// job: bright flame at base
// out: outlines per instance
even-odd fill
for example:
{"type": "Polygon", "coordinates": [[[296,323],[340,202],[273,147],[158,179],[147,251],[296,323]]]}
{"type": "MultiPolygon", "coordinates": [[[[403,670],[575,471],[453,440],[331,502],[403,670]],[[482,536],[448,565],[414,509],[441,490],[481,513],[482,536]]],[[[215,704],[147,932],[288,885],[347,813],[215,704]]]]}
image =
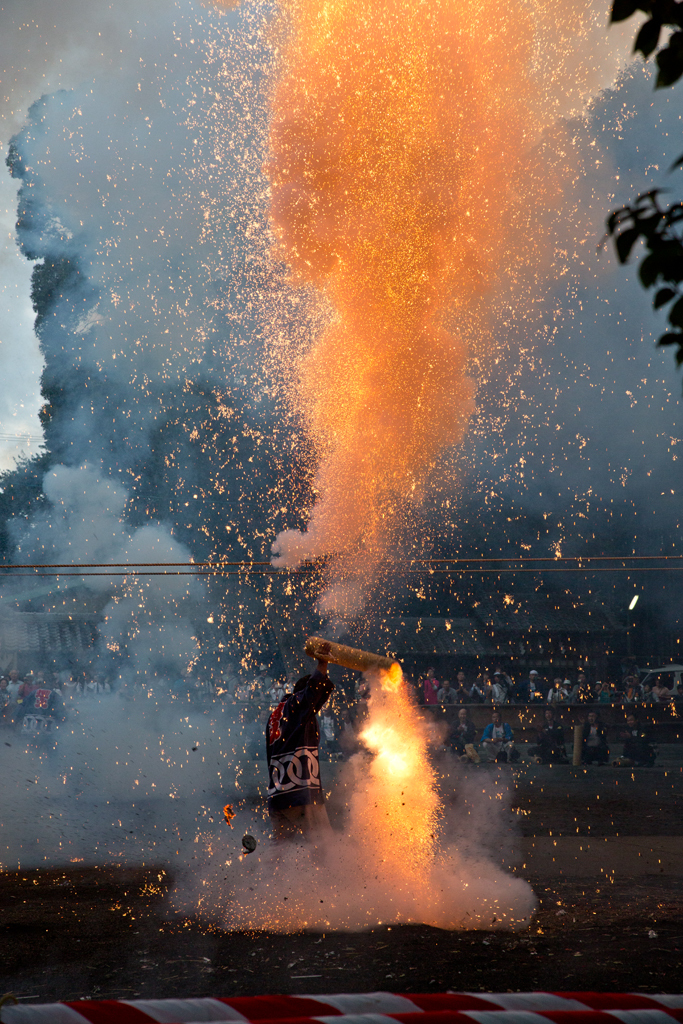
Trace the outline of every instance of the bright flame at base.
{"type": "Polygon", "coordinates": [[[434,858],[435,837],[439,815],[435,775],[428,758],[426,725],[418,716],[407,692],[400,669],[397,664],[391,673],[381,672],[376,676],[368,723],[359,738],[375,756],[368,769],[368,783],[366,788],[356,792],[352,809],[354,818],[362,828],[375,831],[383,862],[400,872],[423,873],[434,858]]]}

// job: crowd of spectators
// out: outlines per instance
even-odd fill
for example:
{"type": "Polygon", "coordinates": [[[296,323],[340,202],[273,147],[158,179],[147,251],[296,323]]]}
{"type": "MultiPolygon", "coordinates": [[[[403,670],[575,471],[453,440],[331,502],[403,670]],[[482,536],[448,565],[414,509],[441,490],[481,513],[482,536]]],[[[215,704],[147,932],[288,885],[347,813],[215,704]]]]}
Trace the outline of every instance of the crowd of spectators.
{"type": "Polygon", "coordinates": [[[516,680],[501,666],[497,666],[491,671],[484,669],[474,678],[468,680],[463,670],[457,672],[455,682],[445,678],[439,679],[431,666],[414,684],[415,694],[419,704],[426,706],[489,703],[496,705],[515,704],[547,704],[551,705],[606,704],[644,705],[667,703],[683,698],[683,693],[670,689],[660,681],[641,683],[638,666],[630,666],[619,683],[598,680],[590,683],[584,672],[579,671],[571,678],[564,674],[557,674],[550,680],[543,679],[536,669],[518,675],[516,680]]]}
{"type": "MultiPolygon", "coordinates": [[[[582,762],[586,764],[608,764],[610,755],[606,729],[599,719],[599,705],[618,703],[631,706],[669,703],[680,695],[661,685],[641,685],[638,671],[628,671],[619,686],[603,682],[589,683],[584,672],[578,672],[573,680],[559,676],[548,684],[535,669],[520,676],[516,683],[499,665],[490,673],[485,670],[470,680],[461,669],[453,680],[438,678],[432,667],[412,684],[418,704],[436,709],[458,704],[457,718],[450,717],[444,745],[463,761],[515,762],[521,758],[511,725],[503,719],[505,705],[540,704],[546,707],[534,741],[526,745],[527,755],[539,763],[558,764],[568,763],[564,731],[554,715],[558,705],[591,704],[582,727],[582,762]],[[467,705],[491,705],[491,720],[478,732],[467,705]]],[[[220,672],[202,674],[190,668],[174,678],[155,676],[135,682],[121,674],[109,677],[85,670],[54,672],[30,671],[21,675],[15,669],[0,677],[0,722],[15,726],[27,713],[42,714],[63,718],[71,706],[96,699],[116,699],[130,701],[155,694],[169,701],[194,704],[229,703],[244,722],[265,723],[271,711],[291,690],[295,680],[272,672],[264,662],[251,671],[231,663],[220,672]]],[[[362,747],[360,735],[369,710],[370,687],[359,675],[352,694],[339,689],[334,706],[327,706],[320,714],[321,755],[333,759],[349,756],[362,747]]],[[[652,742],[631,711],[618,737],[623,743],[623,754],[614,764],[652,765],[655,756],[652,742]]]]}
{"type": "MultiPolygon", "coordinates": [[[[491,712],[491,720],[484,728],[477,741],[477,732],[468,708],[462,706],[458,711],[458,718],[450,724],[444,743],[461,761],[478,764],[482,761],[515,763],[521,759],[521,753],[516,744],[513,730],[509,723],[504,721],[501,710],[494,706],[491,712]]],[[[535,740],[526,744],[526,756],[539,764],[570,764],[566,742],[565,730],[555,717],[555,712],[550,706],[544,710],[544,722],[537,726],[535,740]]],[[[657,753],[647,730],[632,713],[628,713],[625,727],[618,730],[618,740],[622,743],[623,753],[611,762],[616,766],[653,766],[657,753]]],[[[581,726],[580,760],[583,765],[605,765],[611,760],[606,726],[600,721],[597,711],[590,710],[581,726]]]]}

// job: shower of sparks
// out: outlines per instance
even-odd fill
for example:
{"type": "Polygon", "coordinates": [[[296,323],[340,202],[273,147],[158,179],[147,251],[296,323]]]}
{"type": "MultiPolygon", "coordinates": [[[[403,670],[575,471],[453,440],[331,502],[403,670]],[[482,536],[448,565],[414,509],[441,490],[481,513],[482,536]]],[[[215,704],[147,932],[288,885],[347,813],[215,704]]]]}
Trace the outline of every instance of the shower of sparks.
{"type": "Polygon", "coordinates": [[[463,0],[440,0],[418,5],[402,0],[375,0],[364,6],[342,0],[291,0],[286,6],[290,29],[282,73],[273,93],[268,170],[272,191],[271,218],[279,255],[299,282],[315,285],[330,303],[330,319],[299,363],[292,399],[315,444],[319,459],[314,482],[318,494],[305,531],[283,530],[273,544],[274,565],[289,566],[324,555],[335,555],[319,609],[343,614],[359,612],[364,602],[363,586],[373,579],[373,567],[394,547],[401,521],[423,497],[441,454],[462,441],[474,410],[474,359],[487,360],[496,346],[492,291],[503,280],[519,290],[549,255],[542,225],[573,171],[571,158],[558,161],[552,147],[542,154],[538,144],[558,111],[558,81],[568,56],[562,47],[543,52],[550,39],[584,33],[592,17],[541,2],[505,5],[505,43],[492,26],[500,24],[500,6],[491,0],[473,6],[463,0]]]}

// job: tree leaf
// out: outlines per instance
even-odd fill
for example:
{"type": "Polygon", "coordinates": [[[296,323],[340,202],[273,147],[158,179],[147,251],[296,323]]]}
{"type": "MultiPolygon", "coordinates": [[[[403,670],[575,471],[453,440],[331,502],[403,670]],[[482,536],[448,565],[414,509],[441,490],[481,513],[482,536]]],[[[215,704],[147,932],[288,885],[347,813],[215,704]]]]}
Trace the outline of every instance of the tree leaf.
{"type": "Polygon", "coordinates": [[[659,70],[656,82],[656,88],[668,87],[676,82],[683,73],[683,33],[677,32],[670,37],[668,45],[657,54],[656,60],[659,70]]]}
{"type": "Polygon", "coordinates": [[[639,7],[638,0],[614,0],[610,18],[611,22],[619,22],[627,19],[634,14],[639,7]]]}
{"type": "Polygon", "coordinates": [[[669,312],[669,323],[678,328],[683,328],[683,298],[679,298],[669,312]]]}
{"type": "Polygon", "coordinates": [[[657,347],[663,347],[683,342],[683,334],[679,332],[665,332],[657,341],[657,347]]]}
{"type": "Polygon", "coordinates": [[[663,273],[662,261],[660,252],[654,252],[649,255],[640,263],[639,270],[639,276],[643,287],[648,288],[653,286],[657,282],[658,277],[663,276],[667,280],[667,275],[663,273]]]}
{"type": "Polygon", "coordinates": [[[661,23],[651,18],[642,25],[635,42],[634,47],[634,52],[641,52],[646,59],[648,58],[658,45],[661,27],[661,23]]]}
{"type": "Polygon", "coordinates": [[[670,301],[676,296],[676,292],[670,288],[662,288],[657,292],[653,301],[653,305],[655,309],[658,309],[670,301]]]}
{"type": "Polygon", "coordinates": [[[641,232],[638,226],[624,231],[617,237],[615,243],[619,260],[622,264],[627,262],[633,246],[639,238],[641,232]]]}

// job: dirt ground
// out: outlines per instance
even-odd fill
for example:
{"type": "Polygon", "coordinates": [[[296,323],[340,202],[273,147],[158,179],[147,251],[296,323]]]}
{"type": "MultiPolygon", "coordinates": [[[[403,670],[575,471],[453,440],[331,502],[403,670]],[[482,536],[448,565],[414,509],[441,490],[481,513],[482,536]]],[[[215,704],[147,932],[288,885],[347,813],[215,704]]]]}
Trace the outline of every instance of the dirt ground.
{"type": "MultiPolygon", "coordinates": [[[[449,932],[423,926],[382,927],[366,933],[276,935],[222,932],[175,913],[165,895],[174,883],[166,869],[71,866],[67,869],[0,872],[0,934],[2,938],[0,993],[12,991],[24,1002],[96,998],[157,998],[186,996],[386,990],[399,992],[528,990],[677,991],[683,977],[683,869],[668,877],[643,875],[629,880],[529,877],[539,900],[539,911],[529,929],[521,933],[449,932]]],[[[683,836],[683,771],[658,769],[622,772],[609,769],[565,769],[561,772],[533,767],[510,771],[487,770],[488,786],[504,786],[510,801],[504,834],[528,836],[683,836]]],[[[475,787],[462,787],[443,796],[461,818],[477,813],[475,787]]]]}
{"type": "Polygon", "coordinates": [[[187,919],[169,919],[164,893],[172,881],[161,869],[76,869],[1,874],[2,991],[12,991],[24,1001],[37,1002],[83,998],[118,998],[353,991],[536,990],[670,991],[679,989],[683,970],[683,879],[642,878],[629,884],[601,885],[593,879],[535,883],[540,909],[530,929],[523,933],[447,932],[427,927],[383,927],[364,934],[303,934],[288,936],[216,932],[187,919]]]}

